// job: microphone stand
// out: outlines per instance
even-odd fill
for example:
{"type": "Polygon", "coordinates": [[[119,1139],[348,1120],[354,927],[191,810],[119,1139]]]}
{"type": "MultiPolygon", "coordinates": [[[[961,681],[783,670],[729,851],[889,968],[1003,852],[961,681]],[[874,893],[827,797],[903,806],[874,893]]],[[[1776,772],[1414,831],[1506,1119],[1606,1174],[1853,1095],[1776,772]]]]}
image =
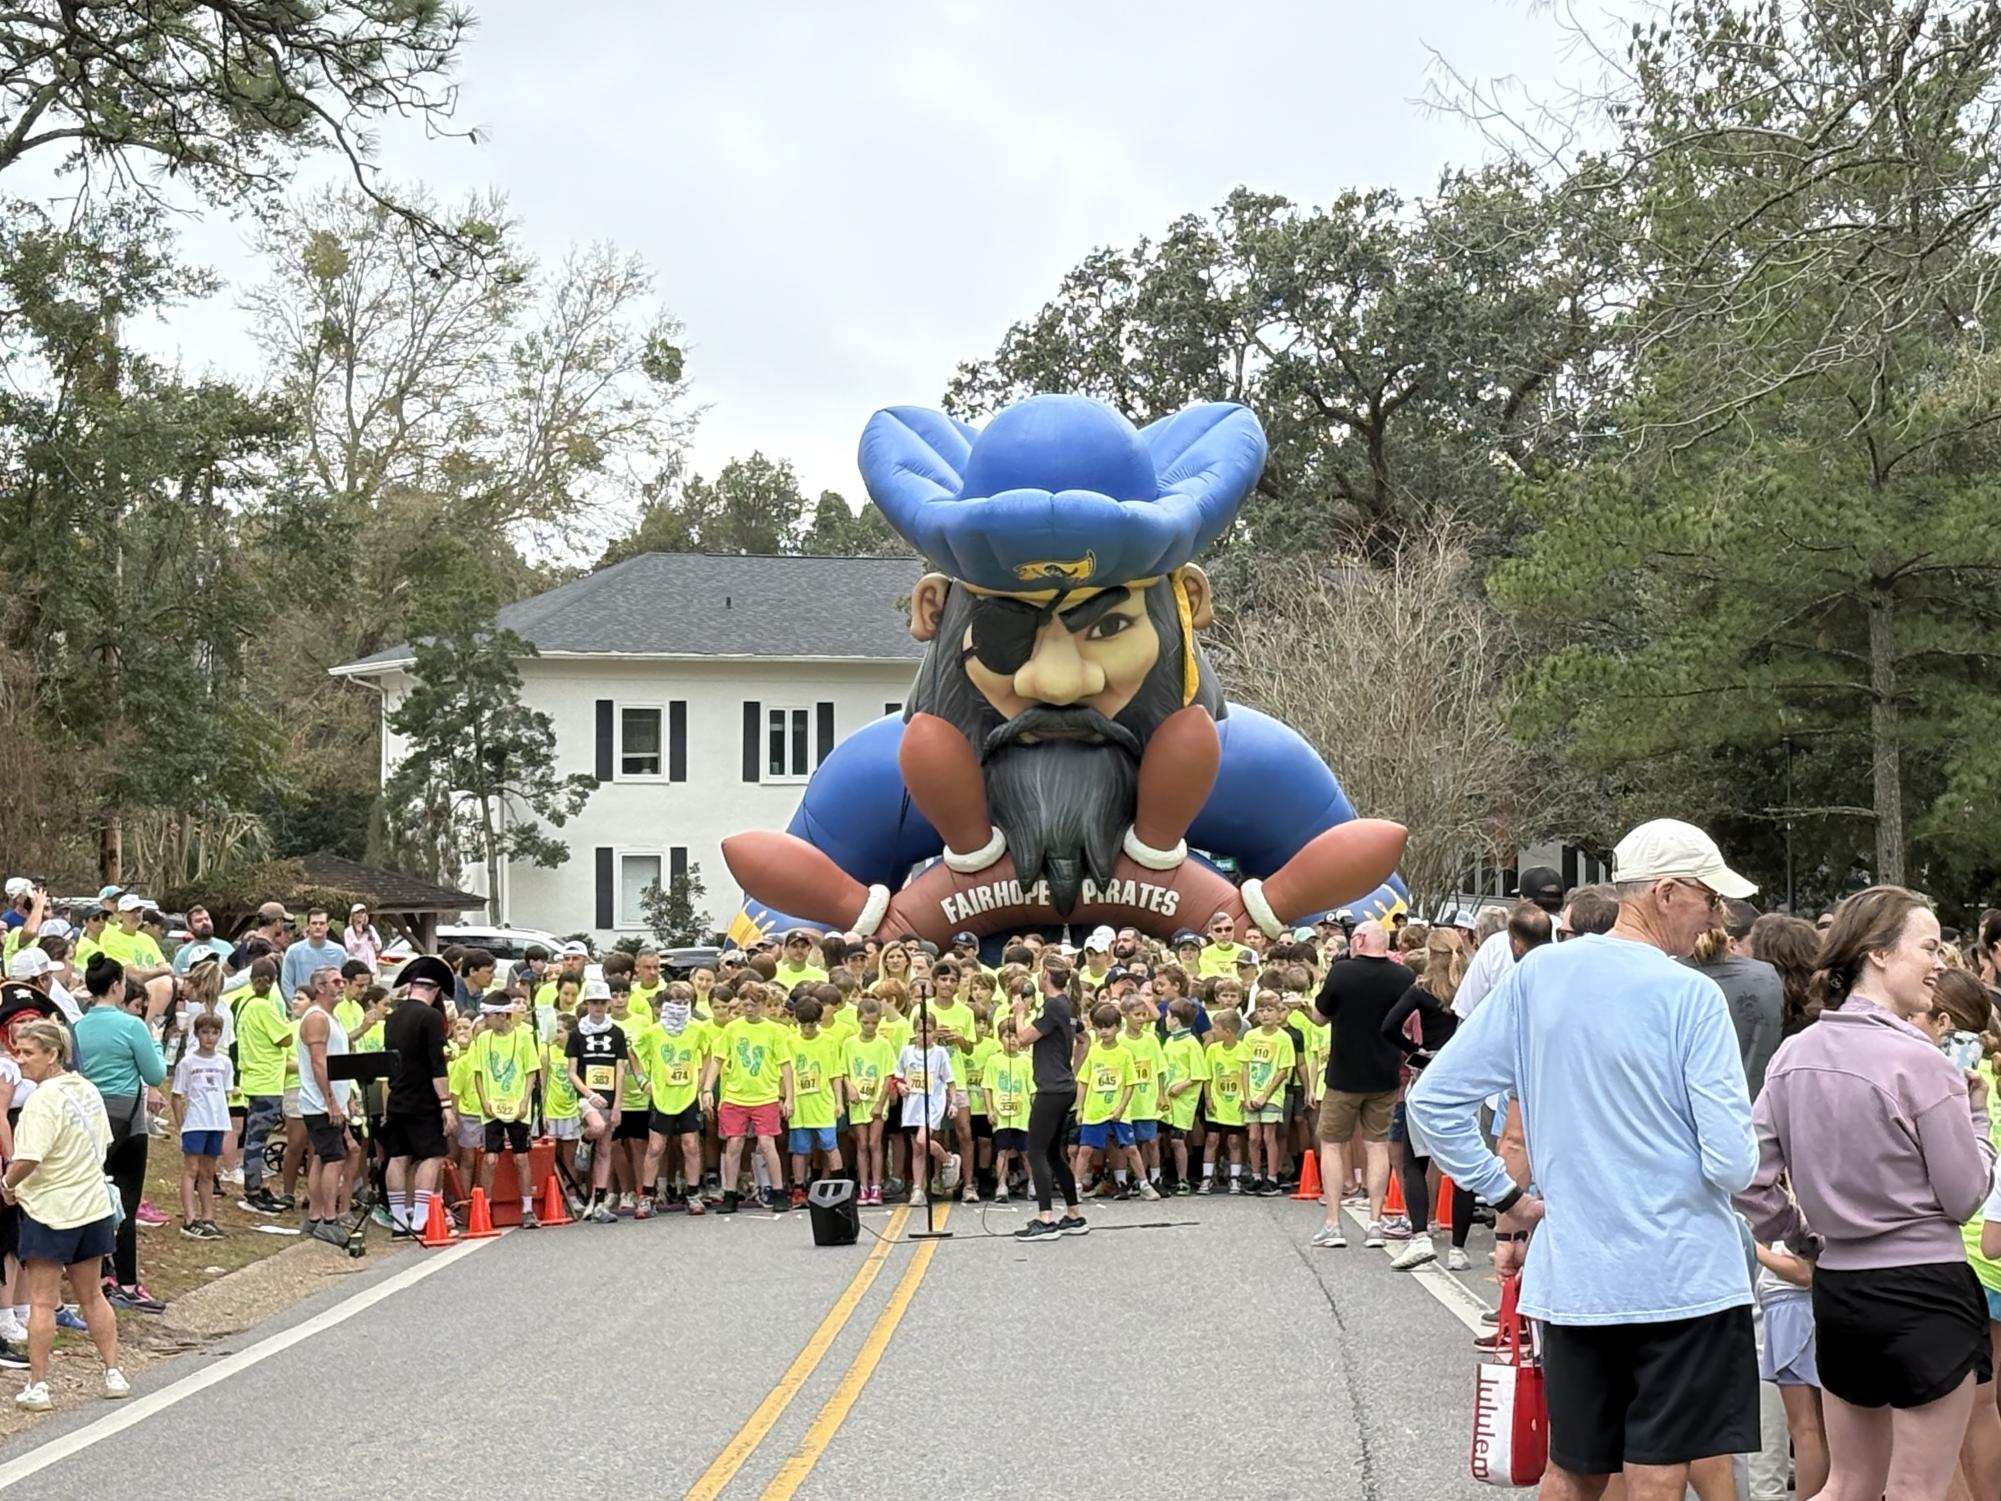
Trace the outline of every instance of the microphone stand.
{"type": "MultiPolygon", "coordinates": [[[[924,1230],[907,1234],[907,1240],[932,1240],[953,1238],[953,1232],[938,1227],[935,1222],[934,1199],[931,1189],[932,1174],[928,1149],[923,1163],[926,1222],[924,1230]]],[[[931,1001],[927,999],[921,1003],[920,1023],[922,1051],[927,1085],[932,1082],[931,1039],[931,1001]]],[[[928,1120],[928,1087],[927,1102],[926,1139],[928,1143],[936,1138],[928,1120]]]]}

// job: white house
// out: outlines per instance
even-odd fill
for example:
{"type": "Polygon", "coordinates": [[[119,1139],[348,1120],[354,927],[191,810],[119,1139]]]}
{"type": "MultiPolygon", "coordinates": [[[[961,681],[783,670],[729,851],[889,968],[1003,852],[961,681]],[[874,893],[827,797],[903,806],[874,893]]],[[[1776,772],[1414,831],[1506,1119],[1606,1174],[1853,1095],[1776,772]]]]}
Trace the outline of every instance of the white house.
{"type": "MultiPolygon", "coordinates": [[[[916,559],[653,554],[634,558],[501,610],[499,620],[540,652],[520,662],[523,699],[553,720],[558,771],[592,773],[600,784],[579,815],[555,833],[569,844],[570,860],[553,870],[517,862],[506,865],[490,908],[494,919],[565,933],[591,930],[602,944],[644,930],[639,899],[647,885],[698,865],[711,927],[725,927],[743,900],[721,859],[720,842],[728,833],[787,825],[808,777],[839,740],[902,705],[923,649],[909,634],[902,606],[923,571],[916,559]]],[[[382,694],[384,778],[401,751],[385,720],[411,686],[412,649],[406,643],[333,669],[333,674],[368,682],[382,694]]],[[[483,867],[463,873],[469,889],[486,894],[483,867]]]]}

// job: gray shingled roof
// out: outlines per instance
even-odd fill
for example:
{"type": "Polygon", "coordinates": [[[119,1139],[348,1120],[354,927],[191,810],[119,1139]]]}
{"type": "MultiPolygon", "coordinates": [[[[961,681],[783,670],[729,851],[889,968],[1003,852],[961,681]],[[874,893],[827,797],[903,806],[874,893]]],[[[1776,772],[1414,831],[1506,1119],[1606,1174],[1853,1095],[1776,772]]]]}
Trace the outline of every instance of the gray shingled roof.
{"type": "MultiPolygon", "coordinates": [[[[845,658],[864,660],[915,660],[924,648],[910,636],[900,601],[908,599],[924,568],[913,558],[758,556],[648,553],[503,608],[497,619],[544,653],[845,658]]],[[[413,649],[405,642],[333,670],[348,675],[407,664],[413,649]]]]}

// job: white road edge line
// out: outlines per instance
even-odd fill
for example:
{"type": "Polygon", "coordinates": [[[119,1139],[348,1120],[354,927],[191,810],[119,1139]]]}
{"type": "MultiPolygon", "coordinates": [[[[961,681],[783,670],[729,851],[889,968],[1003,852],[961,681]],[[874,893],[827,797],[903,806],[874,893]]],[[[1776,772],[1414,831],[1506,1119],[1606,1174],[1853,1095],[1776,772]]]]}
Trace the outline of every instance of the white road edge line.
{"type": "Polygon", "coordinates": [[[0,1490],[5,1490],[96,1443],[141,1422],[194,1395],[360,1313],[495,1241],[481,1238],[438,1252],[308,1319],[227,1356],[156,1391],[119,1403],[104,1417],[73,1430],[0,1467],[0,1490]]]}
{"type": "MultiPolygon", "coordinates": [[[[1417,1283],[1476,1335],[1492,1332],[1481,1318],[1487,1306],[1438,1261],[1398,1275],[1417,1283]]],[[[1364,1235],[1368,1224],[1366,1210],[1359,1212],[1351,1206],[1343,1205],[1343,1212],[1364,1235]]],[[[1381,1249],[1385,1257],[1392,1260],[1405,1249],[1406,1244],[1393,1241],[1381,1249]]]]}

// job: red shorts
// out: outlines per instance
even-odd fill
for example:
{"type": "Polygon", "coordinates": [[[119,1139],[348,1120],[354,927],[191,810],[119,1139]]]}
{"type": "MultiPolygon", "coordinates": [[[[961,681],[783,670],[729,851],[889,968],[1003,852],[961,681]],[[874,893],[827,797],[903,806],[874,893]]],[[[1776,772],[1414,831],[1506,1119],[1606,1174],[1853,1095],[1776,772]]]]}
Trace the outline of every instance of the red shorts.
{"type": "Polygon", "coordinates": [[[725,1102],[718,1106],[719,1134],[726,1139],[753,1135],[759,1137],[775,1137],[780,1134],[781,1124],[780,1108],[777,1102],[754,1106],[735,1105],[725,1102]]]}

